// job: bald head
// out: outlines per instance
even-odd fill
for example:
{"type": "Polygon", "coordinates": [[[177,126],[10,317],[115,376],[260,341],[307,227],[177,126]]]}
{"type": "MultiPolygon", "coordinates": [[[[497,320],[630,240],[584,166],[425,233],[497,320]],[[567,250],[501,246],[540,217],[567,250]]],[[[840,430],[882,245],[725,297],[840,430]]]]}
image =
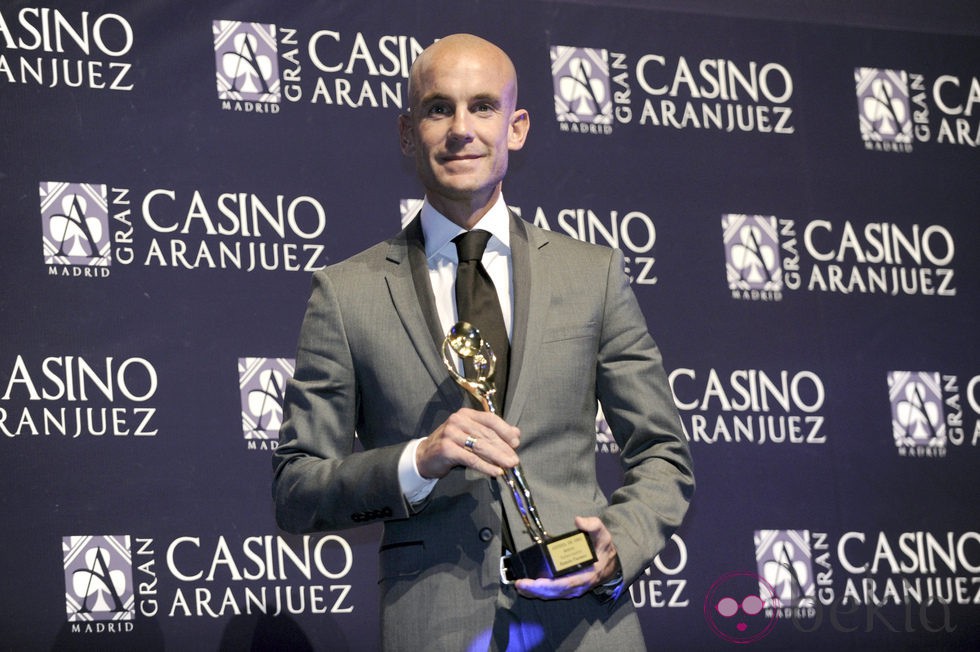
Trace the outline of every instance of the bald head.
{"type": "Polygon", "coordinates": [[[507,171],[509,152],[522,149],[529,127],[528,111],[516,108],[517,83],[515,69],[510,59],[500,48],[481,38],[465,33],[444,38],[430,46],[419,55],[411,69],[408,94],[409,110],[398,117],[402,153],[415,159],[417,174],[425,187],[427,200],[443,215],[468,230],[490,209],[500,195],[501,182],[507,171]]]}
{"type": "Polygon", "coordinates": [[[471,34],[460,33],[447,36],[437,41],[425,49],[414,61],[410,71],[408,93],[408,105],[410,110],[418,106],[427,81],[441,67],[464,58],[476,66],[495,71],[507,80],[508,94],[512,100],[511,111],[516,106],[517,96],[517,75],[513,62],[503,50],[489,41],[471,34]]]}

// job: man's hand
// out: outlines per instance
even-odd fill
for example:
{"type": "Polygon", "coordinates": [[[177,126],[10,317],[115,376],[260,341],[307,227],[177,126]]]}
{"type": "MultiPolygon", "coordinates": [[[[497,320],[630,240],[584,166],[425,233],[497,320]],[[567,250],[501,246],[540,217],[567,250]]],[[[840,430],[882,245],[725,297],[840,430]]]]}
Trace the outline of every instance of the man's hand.
{"type": "Polygon", "coordinates": [[[420,442],[416,452],[416,465],[423,478],[443,478],[454,466],[466,466],[493,478],[504,474],[504,469],[512,468],[520,462],[515,450],[519,444],[520,434],[518,429],[508,424],[494,413],[463,408],[453,414],[431,434],[420,442]]]}
{"type": "Polygon", "coordinates": [[[522,595],[529,598],[548,599],[561,599],[578,597],[609,580],[615,575],[618,567],[617,552],[610,533],[602,521],[596,517],[576,517],[575,521],[576,527],[588,534],[592,541],[597,557],[596,563],[581,571],[556,579],[520,579],[515,582],[515,589],[522,595]]]}

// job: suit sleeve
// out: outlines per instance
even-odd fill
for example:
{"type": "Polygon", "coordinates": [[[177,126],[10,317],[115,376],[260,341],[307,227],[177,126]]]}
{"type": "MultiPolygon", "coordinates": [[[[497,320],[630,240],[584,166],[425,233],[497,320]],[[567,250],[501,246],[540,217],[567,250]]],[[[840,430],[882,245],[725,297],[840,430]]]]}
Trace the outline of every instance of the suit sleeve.
{"type": "Polygon", "coordinates": [[[408,509],[397,480],[397,465],[403,446],[389,446],[355,452],[355,435],[360,401],[354,364],[339,302],[327,272],[321,271],[314,275],[313,288],[301,330],[294,377],[286,385],[280,443],[273,457],[273,490],[277,521],[282,529],[296,533],[342,529],[377,519],[407,517],[408,509]]]}
{"type": "Polygon", "coordinates": [[[648,332],[645,320],[625,274],[622,253],[616,250],[611,258],[608,274],[606,299],[597,362],[597,395],[611,430],[620,448],[625,474],[623,486],[614,492],[602,517],[613,537],[627,585],[633,582],[653,560],[682,521],[694,491],[693,467],[689,449],[673,399],[659,349],[648,332]]]}

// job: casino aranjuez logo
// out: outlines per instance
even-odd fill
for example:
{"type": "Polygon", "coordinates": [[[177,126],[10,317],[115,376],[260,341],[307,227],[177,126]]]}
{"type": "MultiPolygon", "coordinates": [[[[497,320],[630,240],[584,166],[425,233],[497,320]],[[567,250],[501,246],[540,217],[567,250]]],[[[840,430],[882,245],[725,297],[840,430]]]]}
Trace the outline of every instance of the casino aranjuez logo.
{"type": "Polygon", "coordinates": [[[289,358],[244,357],[238,359],[239,388],[241,399],[243,434],[248,450],[273,450],[278,446],[279,431],[283,418],[282,407],[286,382],[293,376],[295,369],[295,359],[289,358]]]}
{"type": "MultiPolygon", "coordinates": [[[[0,7],[0,80],[8,84],[30,86],[40,89],[83,89],[93,92],[128,92],[134,90],[137,75],[133,70],[133,62],[139,60],[140,52],[134,48],[138,40],[129,19],[120,13],[92,11],[71,11],[53,7],[24,6],[17,10],[12,7],[0,7]]],[[[9,5],[31,3],[5,3],[9,5]]]]}
{"type": "Polygon", "coordinates": [[[565,46],[551,46],[550,51],[556,117],[562,132],[592,133],[607,134],[612,133],[613,111],[609,55],[608,50],[565,46]]]}
{"type": "Polygon", "coordinates": [[[0,433],[6,439],[21,438],[41,444],[59,441],[107,439],[120,442],[130,438],[156,437],[159,433],[156,396],[159,385],[159,376],[154,364],[144,357],[58,355],[42,357],[28,354],[19,354],[10,359],[0,361],[0,433]]]}
{"type": "Polygon", "coordinates": [[[819,218],[805,221],[767,215],[725,214],[721,220],[726,279],[733,299],[756,301],[782,301],[793,292],[821,292],[834,294],[951,297],[957,294],[954,263],[956,250],[956,240],[952,231],[944,225],[919,222],[909,224],[889,221],[862,222],[850,219],[836,220],[819,218]]]}
{"type": "Polygon", "coordinates": [[[959,376],[933,371],[890,371],[887,375],[888,395],[890,407],[892,436],[899,455],[912,458],[944,458],[950,450],[961,447],[975,448],[980,442],[980,420],[974,429],[971,437],[967,437],[965,407],[976,402],[970,392],[975,391],[979,377],[973,378],[967,386],[966,402],[961,398],[959,376]]]}
{"type": "Polygon", "coordinates": [[[268,114],[278,114],[285,104],[302,103],[337,109],[389,109],[401,111],[406,105],[408,76],[412,62],[424,49],[426,43],[411,35],[348,30],[341,27],[297,26],[229,20],[213,20],[212,25],[215,71],[218,100],[222,109],[228,111],[268,114]]]}
{"type": "Polygon", "coordinates": [[[109,223],[107,186],[103,184],[56,182],[41,182],[39,188],[44,263],[54,269],[56,274],[67,276],[105,277],[109,275],[112,258],[111,233],[109,223]]]}
{"type": "Polygon", "coordinates": [[[953,72],[934,75],[905,70],[858,67],[854,71],[860,134],[867,151],[911,153],[916,144],[958,145],[975,148],[980,146],[980,82],[975,73],[965,75],[953,72]]]}
{"type": "Polygon", "coordinates": [[[685,130],[689,129],[710,130],[725,133],[753,133],[763,135],[787,135],[795,133],[793,98],[794,82],[789,67],[777,61],[761,62],[719,58],[694,59],[687,55],[656,50],[640,54],[606,48],[556,45],[549,48],[556,120],[562,133],[609,135],[617,128],[631,126],[685,130]]]}
{"type": "Polygon", "coordinates": [[[148,267],[181,270],[235,269],[241,271],[280,271],[315,272],[326,264],[324,237],[327,227],[327,209],[318,198],[307,195],[260,194],[244,191],[219,193],[209,189],[156,187],[138,195],[125,186],[101,183],[46,181],[39,184],[39,208],[42,230],[43,260],[50,276],[103,278],[127,268],[148,267]]]}
{"type": "Polygon", "coordinates": [[[685,433],[693,445],[788,446],[824,445],[834,430],[827,424],[823,409],[828,391],[822,378],[814,370],[771,370],[751,368],[731,369],[678,367],[669,372],[668,379],[685,433]]]}
{"type": "Polygon", "coordinates": [[[218,97],[224,110],[229,110],[268,113],[278,113],[281,96],[281,83],[279,75],[276,30],[276,25],[224,20],[215,20],[212,25],[218,97]]]}
{"type": "Polygon", "coordinates": [[[132,631],[132,623],[135,613],[135,604],[132,559],[129,535],[117,536],[70,536],[62,539],[67,617],[73,633],[111,632],[132,631]]]}

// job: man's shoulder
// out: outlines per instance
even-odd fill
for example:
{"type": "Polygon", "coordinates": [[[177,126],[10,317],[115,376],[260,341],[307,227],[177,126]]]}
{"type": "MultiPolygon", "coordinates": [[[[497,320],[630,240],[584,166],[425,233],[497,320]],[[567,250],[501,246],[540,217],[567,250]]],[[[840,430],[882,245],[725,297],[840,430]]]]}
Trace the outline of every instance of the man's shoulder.
{"type": "Polygon", "coordinates": [[[406,255],[407,247],[406,242],[400,233],[339,261],[332,263],[318,273],[333,277],[374,273],[382,270],[385,262],[393,258],[398,262],[406,255]]]}
{"type": "Polygon", "coordinates": [[[578,257],[582,261],[592,261],[608,263],[610,256],[615,255],[616,250],[608,246],[592,243],[575,238],[565,233],[539,227],[525,221],[524,225],[528,238],[529,245],[546,253],[556,254],[565,257],[578,257]]]}

